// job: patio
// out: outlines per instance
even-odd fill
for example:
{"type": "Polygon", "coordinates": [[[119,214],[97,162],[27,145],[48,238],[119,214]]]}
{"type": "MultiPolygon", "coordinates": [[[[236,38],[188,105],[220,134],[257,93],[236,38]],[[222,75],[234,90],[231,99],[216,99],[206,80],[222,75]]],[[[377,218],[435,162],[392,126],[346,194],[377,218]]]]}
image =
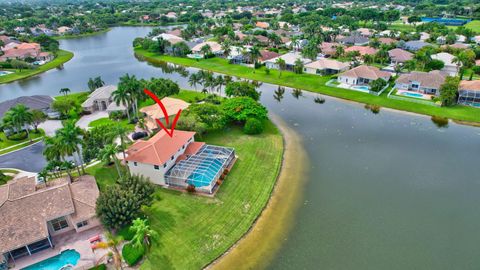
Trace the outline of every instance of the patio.
{"type": "Polygon", "coordinates": [[[74,268],[75,269],[89,269],[95,265],[99,259],[109,252],[105,249],[98,249],[94,251],[91,248],[91,244],[88,239],[97,235],[101,235],[102,240],[106,240],[101,227],[97,227],[92,229],[77,233],[73,230],[51,238],[54,246],[52,249],[47,249],[35,254],[17,259],[13,268],[13,270],[20,269],[36,263],[45,260],[58,254],[65,250],[73,249],[80,253],[80,258],[74,268]]]}
{"type": "Polygon", "coordinates": [[[433,96],[433,95],[426,94],[414,91],[402,90],[396,90],[398,91],[394,94],[396,95],[413,98],[422,99],[431,101],[433,96]]]}

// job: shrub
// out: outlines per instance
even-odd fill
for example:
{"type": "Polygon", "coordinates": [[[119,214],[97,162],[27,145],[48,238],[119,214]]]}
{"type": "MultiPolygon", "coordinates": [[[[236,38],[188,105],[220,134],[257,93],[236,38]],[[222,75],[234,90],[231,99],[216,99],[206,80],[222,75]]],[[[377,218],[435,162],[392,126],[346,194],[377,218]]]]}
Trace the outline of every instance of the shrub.
{"type": "Polygon", "coordinates": [[[122,251],[122,255],[126,263],[130,266],[132,266],[138,263],[142,258],[144,254],[145,250],[143,246],[134,246],[130,243],[123,245],[122,251]]]}
{"type": "Polygon", "coordinates": [[[270,74],[270,70],[271,69],[267,68],[265,70],[266,75],[269,75],[270,74]]]}
{"type": "Polygon", "coordinates": [[[188,185],[186,189],[188,191],[186,192],[193,193],[196,191],[195,186],[190,184],[191,185],[188,185]]]}
{"type": "Polygon", "coordinates": [[[117,234],[123,238],[124,240],[129,241],[134,237],[135,233],[134,231],[130,229],[130,226],[127,226],[119,230],[117,234]]]}
{"type": "Polygon", "coordinates": [[[261,121],[254,118],[248,118],[243,129],[244,133],[250,135],[263,133],[264,125],[261,121]]]}

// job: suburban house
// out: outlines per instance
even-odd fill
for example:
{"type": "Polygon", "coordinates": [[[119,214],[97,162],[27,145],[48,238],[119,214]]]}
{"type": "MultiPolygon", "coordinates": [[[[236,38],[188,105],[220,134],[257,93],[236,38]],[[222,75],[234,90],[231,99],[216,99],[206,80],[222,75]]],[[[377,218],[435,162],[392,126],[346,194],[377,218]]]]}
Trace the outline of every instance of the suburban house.
{"type": "Polygon", "coordinates": [[[424,47],[428,46],[432,46],[431,45],[430,43],[423,42],[425,41],[415,40],[417,41],[409,41],[404,43],[403,48],[410,51],[417,51],[424,47]]]}
{"type": "Polygon", "coordinates": [[[32,58],[36,60],[42,60],[38,57],[43,57],[41,58],[50,60],[54,58],[47,51],[42,54],[40,44],[36,43],[27,43],[23,42],[23,43],[10,42],[7,44],[0,48],[3,52],[3,55],[0,56],[0,61],[4,61],[16,59],[21,60],[28,58],[32,58]]]}
{"type": "Polygon", "coordinates": [[[0,103],[0,120],[8,110],[13,107],[19,104],[23,104],[27,107],[32,110],[39,110],[44,112],[48,117],[53,118],[59,118],[59,113],[50,108],[53,102],[52,97],[45,95],[34,95],[32,96],[23,96],[13,99],[5,101],[0,103]]]}
{"type": "Polygon", "coordinates": [[[408,74],[402,74],[395,82],[395,89],[402,91],[413,91],[431,95],[438,95],[441,85],[445,82],[446,74],[436,70],[435,71],[425,72],[414,71],[408,74]]]}
{"type": "Polygon", "coordinates": [[[385,37],[380,37],[382,38],[378,38],[378,40],[381,44],[390,45],[394,44],[398,42],[396,39],[385,37]]]}
{"type": "Polygon", "coordinates": [[[72,33],[73,29],[70,27],[64,26],[60,26],[62,27],[58,27],[57,30],[58,34],[63,35],[72,33]]]}
{"type": "Polygon", "coordinates": [[[459,85],[458,94],[459,94],[458,103],[461,104],[475,107],[480,108],[480,80],[476,80],[468,81],[462,80],[459,85]]]}
{"type": "Polygon", "coordinates": [[[310,61],[312,60],[303,58],[303,57],[300,52],[290,52],[285,54],[265,61],[266,67],[270,69],[279,69],[279,67],[277,63],[276,62],[279,58],[284,60],[286,65],[284,69],[292,71],[294,69],[295,63],[299,58],[304,65],[312,62],[310,61]]]}
{"type": "Polygon", "coordinates": [[[260,52],[261,56],[259,58],[259,62],[264,63],[266,61],[277,57],[281,55],[278,53],[266,50],[261,50],[260,52]]]}
{"type": "Polygon", "coordinates": [[[404,63],[407,61],[412,60],[414,55],[413,54],[409,52],[399,48],[394,48],[396,49],[389,50],[388,53],[392,64],[397,64],[404,63]]]}
{"type": "Polygon", "coordinates": [[[368,85],[372,81],[376,80],[380,78],[386,81],[390,80],[391,74],[390,72],[382,71],[378,68],[372,66],[362,65],[341,73],[338,77],[338,83],[344,83],[348,85],[368,85]]]}
{"type": "Polygon", "coordinates": [[[22,257],[31,255],[46,249],[52,248],[55,244],[55,236],[70,233],[78,233],[99,226],[100,222],[95,215],[95,207],[99,192],[95,178],[86,174],[73,183],[65,178],[48,181],[48,185],[34,177],[25,177],[12,180],[5,184],[0,186],[0,240],[0,254],[12,263],[22,257]]]}
{"type": "Polygon", "coordinates": [[[325,56],[331,56],[335,55],[336,51],[336,49],[338,46],[342,46],[338,43],[334,42],[322,42],[320,46],[320,52],[325,56]]]}
{"type": "Polygon", "coordinates": [[[316,61],[309,63],[304,66],[304,72],[307,73],[312,74],[327,75],[336,74],[345,71],[349,68],[349,64],[338,61],[336,60],[323,58],[316,61]]]}
{"type": "Polygon", "coordinates": [[[191,52],[195,54],[203,55],[202,49],[203,47],[208,45],[209,46],[212,53],[216,55],[221,55],[223,54],[223,50],[221,45],[219,43],[212,41],[206,41],[208,42],[203,42],[195,45],[195,46],[192,47],[191,52]]]}
{"type": "Polygon", "coordinates": [[[372,30],[367,28],[359,28],[355,31],[358,33],[362,36],[365,37],[369,38],[370,37],[374,35],[372,34],[374,34],[372,30]]]}
{"type": "Polygon", "coordinates": [[[378,50],[372,47],[368,46],[358,46],[354,45],[345,49],[345,53],[347,53],[357,51],[361,56],[368,55],[374,55],[376,54],[378,50]]]}
{"type": "Polygon", "coordinates": [[[352,35],[345,37],[341,38],[337,41],[340,41],[338,42],[344,45],[354,45],[361,46],[366,45],[369,43],[369,39],[357,33],[353,33],[352,35]]]}
{"type": "Polygon", "coordinates": [[[202,142],[195,142],[194,139],[195,132],[175,130],[171,138],[163,129],[146,141],[141,140],[137,141],[127,149],[128,155],[125,160],[131,173],[142,175],[149,178],[151,182],[166,187],[186,189],[189,186],[194,186],[196,190],[212,194],[218,185],[217,180],[221,179],[231,167],[236,159],[234,149],[230,148],[208,145],[202,142]]]}
{"type": "Polygon", "coordinates": [[[442,52],[440,53],[431,55],[431,59],[434,60],[439,60],[443,62],[445,67],[441,70],[448,74],[452,76],[456,76],[458,72],[458,68],[457,63],[453,63],[455,56],[453,55],[448,53],[442,52]]]}
{"type": "Polygon", "coordinates": [[[178,36],[172,34],[162,33],[152,38],[153,41],[158,41],[156,40],[162,39],[167,41],[172,45],[173,45],[180,42],[184,42],[185,40],[182,38],[178,36]]]}
{"type": "Polygon", "coordinates": [[[126,105],[122,104],[117,105],[113,100],[112,93],[117,90],[117,86],[111,85],[107,85],[99,88],[92,92],[87,99],[82,104],[83,110],[92,113],[98,111],[106,111],[110,113],[116,111],[126,112],[126,105]]]}
{"type": "MultiPolygon", "coordinates": [[[[145,124],[149,131],[155,131],[160,128],[157,123],[155,119],[159,119],[160,120],[164,119],[164,114],[159,105],[155,103],[155,104],[141,108],[139,111],[145,115],[145,124]]],[[[172,121],[179,110],[184,110],[190,106],[190,104],[180,99],[173,98],[169,97],[165,97],[161,100],[165,108],[169,117],[172,121]]]]}
{"type": "Polygon", "coordinates": [[[269,26],[270,26],[268,22],[264,22],[258,21],[255,26],[260,28],[265,29],[269,28],[269,26]]]}

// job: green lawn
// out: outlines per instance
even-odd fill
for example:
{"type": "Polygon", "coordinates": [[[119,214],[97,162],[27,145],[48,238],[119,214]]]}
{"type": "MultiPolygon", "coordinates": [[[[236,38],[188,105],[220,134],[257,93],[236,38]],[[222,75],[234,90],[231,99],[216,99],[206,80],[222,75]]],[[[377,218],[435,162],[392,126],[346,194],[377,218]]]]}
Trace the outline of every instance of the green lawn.
{"type": "Polygon", "coordinates": [[[100,162],[100,163],[85,169],[87,173],[95,177],[100,191],[104,191],[106,187],[115,184],[117,179],[118,179],[118,174],[116,169],[114,165],[110,166],[104,166],[104,162],[100,162]]]}
{"type": "Polygon", "coordinates": [[[399,100],[388,99],[386,95],[374,96],[369,94],[326,86],[325,83],[331,78],[327,76],[321,76],[306,74],[296,74],[284,71],[280,78],[278,70],[271,70],[269,75],[266,74],[264,68],[256,70],[245,66],[228,64],[227,60],[219,58],[203,59],[198,61],[193,59],[175,57],[151,53],[137,48],[135,51],[138,57],[143,58],[150,62],[156,62],[165,61],[187,66],[191,66],[229,75],[281,85],[301,89],[358,102],[422,114],[447,118],[469,122],[480,122],[480,111],[475,108],[466,106],[440,107],[436,107],[399,100]]]}
{"type": "MultiPolygon", "coordinates": [[[[243,134],[240,128],[236,127],[204,136],[203,140],[210,144],[229,146],[234,147],[239,158],[215,197],[211,198],[168,190],[159,188],[155,195],[154,204],[146,210],[152,228],[159,232],[159,240],[152,247],[148,257],[141,267],[143,269],[201,269],[226,251],[247,232],[268,201],[280,169],[282,159],[283,147],[282,136],[272,123],[268,122],[265,132],[260,135],[251,136],[243,134]]],[[[105,186],[115,183],[115,167],[105,168],[99,166],[88,169],[96,178],[102,191],[105,186]]]]}
{"type": "Polygon", "coordinates": [[[480,20],[474,20],[470,22],[465,25],[466,28],[468,28],[477,33],[480,33],[480,20]]]}
{"type": "MultiPolygon", "coordinates": [[[[3,132],[0,132],[0,154],[5,154],[12,151],[17,150],[26,146],[28,146],[29,139],[25,137],[27,136],[26,135],[23,131],[23,135],[21,139],[11,139],[7,138],[3,132]],[[4,149],[8,147],[12,147],[7,149],[4,149]]],[[[40,128],[38,133],[36,133],[32,131],[30,133],[30,138],[36,142],[39,139],[44,136],[44,132],[40,128]]]]}
{"type": "Polygon", "coordinates": [[[100,126],[107,125],[119,124],[123,126],[129,130],[133,131],[135,128],[135,124],[132,124],[128,122],[128,119],[123,119],[119,121],[113,120],[109,118],[100,118],[89,123],[89,127],[96,127],[100,126]]]}
{"type": "Polygon", "coordinates": [[[73,57],[73,53],[68,51],[63,50],[59,50],[58,55],[55,59],[45,64],[34,69],[29,69],[20,71],[16,71],[16,72],[8,75],[0,76],[0,84],[14,81],[30,77],[49,70],[57,67],[63,64],[68,61],[73,57]]]}
{"type": "Polygon", "coordinates": [[[78,105],[80,105],[88,98],[89,92],[77,92],[73,93],[70,93],[66,95],[60,95],[55,97],[56,100],[60,100],[69,99],[74,100],[74,102],[78,105]]]}
{"type": "MultiPolygon", "coordinates": [[[[199,92],[188,90],[183,90],[182,88],[178,94],[170,96],[170,97],[180,99],[189,103],[194,103],[205,98],[205,94],[199,92]]],[[[147,98],[147,99],[139,103],[139,108],[142,108],[146,106],[152,105],[155,103],[151,98],[147,98]]]]}

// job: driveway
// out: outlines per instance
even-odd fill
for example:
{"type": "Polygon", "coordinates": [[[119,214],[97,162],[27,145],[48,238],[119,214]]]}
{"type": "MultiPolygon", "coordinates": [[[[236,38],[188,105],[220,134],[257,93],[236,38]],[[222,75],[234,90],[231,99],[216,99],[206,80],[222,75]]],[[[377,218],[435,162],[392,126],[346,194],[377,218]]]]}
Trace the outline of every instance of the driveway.
{"type": "Polygon", "coordinates": [[[17,151],[11,152],[7,154],[0,156],[0,168],[13,168],[23,170],[29,172],[38,172],[42,170],[46,166],[47,162],[42,153],[45,146],[43,140],[30,146],[17,151]]]}
{"type": "Polygon", "coordinates": [[[62,122],[59,120],[47,120],[39,125],[38,127],[44,130],[46,135],[48,136],[52,136],[55,135],[55,131],[63,127],[62,122]]]}
{"type": "Polygon", "coordinates": [[[77,122],[76,125],[81,128],[84,129],[88,129],[88,126],[92,121],[103,118],[107,118],[109,117],[108,112],[104,111],[98,111],[89,115],[82,116],[77,122]]]}

